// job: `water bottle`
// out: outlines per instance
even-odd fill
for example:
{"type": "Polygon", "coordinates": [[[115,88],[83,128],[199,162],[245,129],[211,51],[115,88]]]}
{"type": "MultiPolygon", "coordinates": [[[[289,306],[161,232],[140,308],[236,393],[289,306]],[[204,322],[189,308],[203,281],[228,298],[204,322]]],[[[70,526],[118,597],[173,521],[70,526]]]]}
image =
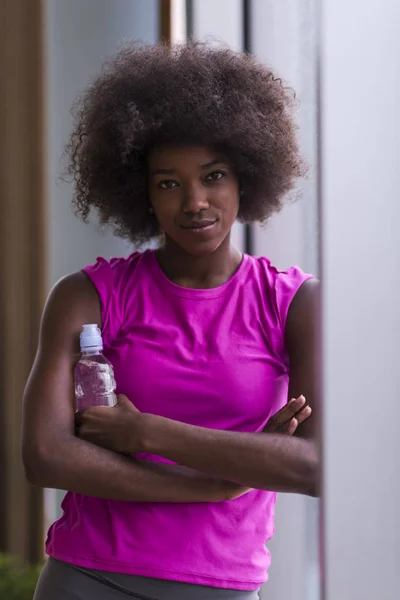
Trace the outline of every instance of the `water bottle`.
{"type": "Polygon", "coordinates": [[[103,345],[101,332],[96,324],[84,324],[80,336],[81,357],[74,370],[76,410],[80,411],[92,406],[114,406],[116,402],[115,390],[116,386],[114,375],[113,367],[109,360],[103,355],[103,345]]]}

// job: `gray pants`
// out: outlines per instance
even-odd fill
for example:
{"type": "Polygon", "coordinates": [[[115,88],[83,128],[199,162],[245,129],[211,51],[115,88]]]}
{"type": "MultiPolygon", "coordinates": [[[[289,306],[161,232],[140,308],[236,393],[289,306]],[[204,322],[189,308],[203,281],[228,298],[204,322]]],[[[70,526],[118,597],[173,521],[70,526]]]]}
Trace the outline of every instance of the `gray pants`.
{"type": "Polygon", "coordinates": [[[33,600],[127,600],[131,598],[138,600],[259,600],[258,592],[230,590],[150,578],[85,569],[49,558],[41,573],[33,600]]]}

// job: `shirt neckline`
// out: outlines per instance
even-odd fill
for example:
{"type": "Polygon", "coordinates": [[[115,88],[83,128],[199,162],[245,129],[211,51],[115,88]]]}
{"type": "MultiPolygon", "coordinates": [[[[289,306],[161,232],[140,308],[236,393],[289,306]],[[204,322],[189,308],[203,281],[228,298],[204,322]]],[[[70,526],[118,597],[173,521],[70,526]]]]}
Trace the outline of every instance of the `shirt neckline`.
{"type": "Polygon", "coordinates": [[[148,250],[149,256],[149,266],[154,276],[162,287],[168,292],[181,297],[192,299],[210,299],[218,297],[224,293],[247,272],[250,265],[250,256],[242,252],[242,260],[239,266],[232,276],[225,283],[213,288],[187,288],[174,283],[166,276],[159,263],[157,258],[155,249],[148,250]]]}

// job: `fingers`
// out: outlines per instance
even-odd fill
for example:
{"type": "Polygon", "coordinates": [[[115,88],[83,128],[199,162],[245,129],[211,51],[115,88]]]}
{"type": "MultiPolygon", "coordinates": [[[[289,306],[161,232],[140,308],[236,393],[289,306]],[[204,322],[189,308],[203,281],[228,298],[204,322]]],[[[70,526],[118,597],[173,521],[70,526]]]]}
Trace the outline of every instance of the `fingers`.
{"type": "Polygon", "coordinates": [[[302,395],[297,398],[292,399],[279,411],[269,420],[263,432],[272,432],[283,433],[293,435],[299,425],[307,419],[311,414],[311,408],[306,403],[306,398],[302,395]]]}
{"type": "Polygon", "coordinates": [[[119,394],[117,397],[117,400],[118,404],[131,406],[132,403],[130,401],[127,396],[123,394],[119,394]]]}
{"type": "Polygon", "coordinates": [[[140,412],[129,398],[123,394],[121,394],[117,396],[117,402],[116,407],[120,407],[119,408],[129,412],[130,414],[135,413],[135,414],[139,414],[140,412]]]}
{"type": "Polygon", "coordinates": [[[290,421],[305,405],[305,400],[304,396],[300,396],[297,398],[293,398],[278,411],[268,422],[266,428],[267,431],[274,431],[280,428],[290,421]]]}
{"type": "Polygon", "coordinates": [[[287,424],[282,427],[281,432],[282,433],[289,435],[293,435],[295,432],[298,426],[298,421],[294,416],[287,424]]]}
{"type": "Polygon", "coordinates": [[[280,417],[279,420],[280,423],[284,424],[289,421],[295,417],[299,424],[305,420],[310,416],[311,412],[311,408],[307,405],[305,397],[302,395],[297,398],[290,400],[286,406],[278,413],[280,417]]]}
{"type": "Polygon", "coordinates": [[[305,395],[301,395],[297,398],[294,398],[289,401],[286,406],[282,410],[284,411],[286,407],[286,413],[290,413],[290,417],[292,417],[296,415],[296,413],[300,411],[304,408],[306,404],[306,400],[304,396],[305,395]]]}
{"type": "Polygon", "coordinates": [[[303,403],[299,410],[297,410],[293,416],[285,423],[280,426],[277,430],[278,432],[290,435],[294,435],[295,432],[300,424],[310,417],[312,410],[307,404],[303,403]]]}
{"type": "Polygon", "coordinates": [[[303,422],[310,417],[312,410],[310,406],[306,405],[304,405],[298,413],[297,413],[295,417],[297,420],[299,425],[303,422]]]}

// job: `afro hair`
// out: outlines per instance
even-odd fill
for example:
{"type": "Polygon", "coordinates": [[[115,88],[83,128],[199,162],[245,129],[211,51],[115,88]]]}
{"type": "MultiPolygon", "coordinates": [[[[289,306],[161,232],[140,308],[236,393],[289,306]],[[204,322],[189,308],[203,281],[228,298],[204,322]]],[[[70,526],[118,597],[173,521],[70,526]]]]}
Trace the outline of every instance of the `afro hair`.
{"type": "Polygon", "coordinates": [[[194,144],[215,147],[223,151],[236,169],[242,191],[238,219],[243,222],[266,221],[272,214],[280,209],[299,178],[306,174],[307,168],[300,155],[296,133],[295,110],[296,106],[295,95],[271,69],[260,63],[251,55],[205,44],[194,44],[171,46],[164,43],[151,46],[128,42],[113,56],[104,63],[101,73],[76,101],[73,111],[75,121],[67,151],[69,159],[68,172],[75,181],[74,203],[78,215],[86,221],[92,208],[97,210],[102,224],[110,224],[118,234],[137,244],[145,242],[161,233],[154,215],[150,215],[147,191],[147,155],[152,148],[166,144],[194,144]]]}

